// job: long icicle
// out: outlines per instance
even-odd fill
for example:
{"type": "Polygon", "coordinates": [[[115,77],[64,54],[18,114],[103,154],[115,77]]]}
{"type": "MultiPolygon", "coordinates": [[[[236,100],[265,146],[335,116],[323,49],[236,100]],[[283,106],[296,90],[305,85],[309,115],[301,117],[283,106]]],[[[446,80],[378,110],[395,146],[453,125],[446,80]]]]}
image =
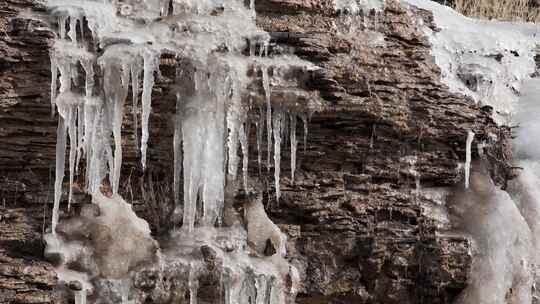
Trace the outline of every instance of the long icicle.
{"type": "Polygon", "coordinates": [[[154,85],[154,72],[157,67],[157,54],[150,51],[144,52],[144,70],[142,100],[142,126],[141,149],[141,160],[143,171],[146,167],[147,155],[147,145],[149,137],[149,121],[151,110],[151,105],[152,89],[154,85]]]}
{"type": "Polygon", "coordinates": [[[139,87],[141,67],[138,58],[135,63],[131,65],[131,78],[132,84],[131,82],[132,92],[132,112],[134,128],[135,140],[136,146],[138,150],[139,148],[138,120],[137,117],[139,99],[139,87]]]}
{"type": "Polygon", "coordinates": [[[270,170],[271,159],[272,131],[272,113],[271,98],[271,94],[270,81],[268,73],[268,68],[264,66],[260,69],[262,70],[262,74],[263,86],[265,91],[266,109],[266,115],[267,137],[267,169],[270,170]]]}
{"type": "Polygon", "coordinates": [[[70,147],[69,152],[69,184],[68,207],[68,212],[70,209],[73,193],[73,189],[75,169],[75,163],[77,156],[77,147],[78,143],[77,136],[76,122],[77,118],[76,113],[76,105],[68,105],[68,115],[67,119],[68,127],[69,142],[70,147]]]}
{"type": "Polygon", "coordinates": [[[281,152],[281,135],[282,115],[282,111],[278,110],[279,111],[274,111],[273,120],[274,149],[274,168],[275,188],[277,203],[279,200],[281,195],[280,186],[280,174],[281,152]]]}
{"type": "Polygon", "coordinates": [[[59,116],[58,121],[57,135],[56,154],[56,172],[54,190],[54,202],[52,218],[52,233],[55,234],[56,232],[55,230],[58,222],[59,216],[59,205],[62,193],[62,187],[64,176],[65,165],[66,143],[66,127],[65,122],[63,117],[59,116]]]}
{"type": "Polygon", "coordinates": [[[263,128],[265,124],[264,109],[263,107],[260,107],[259,112],[260,113],[258,121],[256,123],[256,132],[257,152],[257,158],[259,174],[261,174],[262,156],[261,146],[263,134],[263,128]]]}
{"type": "Polygon", "coordinates": [[[471,161],[471,157],[472,143],[474,139],[475,133],[469,130],[467,135],[466,146],[466,152],[465,173],[465,188],[467,189],[469,188],[470,178],[471,161]]]}
{"type": "Polygon", "coordinates": [[[57,88],[58,68],[57,64],[57,60],[54,53],[54,49],[53,51],[50,55],[51,69],[51,91],[50,95],[51,101],[51,115],[54,116],[55,110],[55,103],[57,88]]]}
{"type": "Polygon", "coordinates": [[[180,203],[180,185],[182,169],[182,162],[183,158],[182,153],[182,135],[181,106],[180,95],[177,95],[176,109],[174,135],[173,141],[174,159],[174,179],[173,183],[174,187],[174,197],[175,203],[178,209],[180,203]]]}

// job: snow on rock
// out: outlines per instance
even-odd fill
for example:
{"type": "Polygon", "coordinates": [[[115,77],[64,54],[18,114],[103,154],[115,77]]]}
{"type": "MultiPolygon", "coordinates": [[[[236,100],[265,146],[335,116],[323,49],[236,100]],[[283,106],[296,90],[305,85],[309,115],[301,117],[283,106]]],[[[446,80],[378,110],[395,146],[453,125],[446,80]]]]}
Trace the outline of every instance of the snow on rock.
{"type": "Polygon", "coordinates": [[[159,259],[158,246],[151,236],[149,226],[147,222],[137,217],[130,205],[117,195],[107,197],[97,192],[93,197],[93,204],[84,206],[79,217],[64,221],[59,223],[56,234],[48,234],[44,237],[47,244],[45,256],[59,256],[55,259],[58,264],[57,270],[60,280],[66,283],[76,280],[80,282],[90,294],[94,292],[94,287],[91,282],[97,278],[122,279],[144,262],[150,263],[159,259]]]}
{"type": "Polygon", "coordinates": [[[534,59],[536,46],[540,41],[540,26],[533,24],[525,24],[497,21],[482,20],[466,17],[446,6],[427,0],[403,0],[403,2],[432,12],[434,16],[434,22],[438,30],[434,31],[427,26],[422,19],[417,19],[417,25],[423,28],[433,46],[432,53],[442,72],[442,79],[452,91],[462,93],[470,96],[481,105],[491,105],[497,112],[496,120],[501,123],[509,123],[510,114],[514,112],[517,99],[517,94],[521,89],[521,83],[529,77],[535,70],[535,63],[534,59]]]}
{"type": "Polygon", "coordinates": [[[357,14],[363,10],[368,11],[372,10],[381,11],[384,6],[384,0],[334,0],[334,7],[336,11],[346,12],[350,14],[357,14]]]}

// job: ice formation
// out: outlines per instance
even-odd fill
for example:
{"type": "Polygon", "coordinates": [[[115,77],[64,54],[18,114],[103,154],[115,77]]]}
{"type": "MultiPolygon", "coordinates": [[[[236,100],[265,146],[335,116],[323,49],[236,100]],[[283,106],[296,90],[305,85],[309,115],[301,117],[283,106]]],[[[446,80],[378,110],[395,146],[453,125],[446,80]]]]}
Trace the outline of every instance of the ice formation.
{"type": "MultiPolygon", "coordinates": [[[[459,296],[458,303],[531,303],[533,297],[539,297],[535,282],[539,279],[538,229],[540,221],[540,203],[538,199],[540,150],[535,136],[540,128],[538,124],[540,89],[535,60],[540,30],[539,25],[473,19],[463,16],[449,8],[431,1],[419,0],[405,0],[404,2],[433,12],[435,25],[440,29],[436,32],[428,28],[420,18],[416,24],[425,30],[433,46],[432,54],[442,71],[442,80],[453,90],[470,96],[481,105],[488,105],[494,108],[494,117],[498,123],[519,125],[513,144],[517,165],[524,169],[517,179],[510,182],[506,192],[496,188],[481,162],[471,170],[471,145],[474,138],[474,133],[468,133],[466,146],[465,183],[471,189],[458,194],[453,203],[454,212],[459,216],[453,221],[461,224],[472,236],[475,241],[475,247],[471,285],[459,296]]],[[[480,157],[489,143],[481,142],[478,146],[480,157]]]]}
{"type": "Polygon", "coordinates": [[[474,139],[475,133],[469,130],[467,134],[466,145],[466,161],[464,166],[465,174],[465,188],[469,188],[469,184],[471,165],[472,143],[474,139]]]}
{"type": "Polygon", "coordinates": [[[533,252],[531,231],[520,211],[507,192],[498,189],[487,175],[474,171],[471,175],[471,190],[460,194],[454,198],[453,209],[458,218],[454,219],[454,223],[459,223],[474,237],[476,250],[471,272],[471,281],[469,285],[459,297],[457,303],[463,304],[504,303],[532,303],[531,288],[533,284],[533,277],[531,271],[532,256],[533,252]]]}
{"type": "Polygon", "coordinates": [[[432,45],[432,53],[442,72],[442,80],[454,91],[469,95],[482,105],[489,105],[497,109],[496,120],[502,123],[509,123],[517,101],[516,92],[520,91],[521,83],[528,78],[535,70],[536,45],[540,42],[540,27],[534,24],[523,24],[508,22],[475,19],[463,16],[450,8],[432,1],[424,0],[404,0],[404,2],[433,12],[435,25],[441,30],[434,31],[424,24],[422,19],[417,20],[417,26],[423,29],[429,38],[432,45]]]}
{"type": "MultiPolygon", "coordinates": [[[[99,278],[107,278],[122,301],[137,301],[126,278],[132,274],[141,262],[150,259],[173,259],[189,269],[187,286],[191,304],[197,301],[198,277],[202,275],[200,262],[186,251],[191,241],[200,245],[204,243],[221,252],[225,303],[244,302],[248,298],[259,303],[284,303],[284,298],[294,294],[294,286],[285,287],[287,281],[295,281],[299,274],[284,260],[286,239],[268,217],[261,202],[248,204],[246,208],[246,227],[222,228],[227,186],[235,183],[240,166],[244,193],[250,193],[249,172],[250,130],[255,123],[259,167],[262,162],[262,141],[266,131],[267,169],[273,168],[276,200],[280,200],[281,148],[289,139],[291,154],[291,181],[294,182],[297,159],[296,121],[299,116],[304,122],[304,150],[306,145],[309,107],[296,101],[292,92],[288,99],[272,100],[272,90],[295,85],[295,73],[303,73],[317,68],[292,55],[268,56],[270,36],[255,25],[254,3],[240,0],[159,0],[137,1],[49,0],[47,6],[54,23],[58,26],[58,34],[51,52],[51,108],[58,111],[55,188],[51,233],[47,237],[49,255],[71,253],[58,265],[64,281],[75,280],[83,282],[83,289],[76,294],[76,303],[84,303],[99,278]],[[123,143],[122,129],[129,98],[134,129],[143,170],[147,167],[153,89],[160,79],[159,69],[161,54],[173,55],[177,63],[174,83],[169,87],[176,98],[173,145],[174,157],[173,195],[176,206],[175,214],[182,214],[182,228],[172,239],[182,253],[169,251],[162,258],[151,237],[147,223],[135,216],[129,205],[118,195],[122,181],[123,143]],[[72,187],[78,175],[84,171],[85,188],[101,214],[58,223],[68,146],[69,195],[68,207],[72,200],[72,187]],[[108,244],[97,244],[85,239],[83,231],[93,231],[95,226],[110,232],[108,244]],[[233,254],[218,241],[232,231],[230,239],[237,244],[233,254]],[[89,263],[79,267],[83,272],[68,270],[68,264],[81,257],[89,263]],[[270,240],[276,252],[267,257],[265,251],[258,250],[270,240]],[[255,247],[257,258],[247,257],[248,243],[255,247]],[[257,110],[259,118],[254,122],[249,114],[257,110]],[[139,243],[142,247],[132,249],[127,242],[139,243]]],[[[97,297],[106,297],[102,287],[97,297]]]]}

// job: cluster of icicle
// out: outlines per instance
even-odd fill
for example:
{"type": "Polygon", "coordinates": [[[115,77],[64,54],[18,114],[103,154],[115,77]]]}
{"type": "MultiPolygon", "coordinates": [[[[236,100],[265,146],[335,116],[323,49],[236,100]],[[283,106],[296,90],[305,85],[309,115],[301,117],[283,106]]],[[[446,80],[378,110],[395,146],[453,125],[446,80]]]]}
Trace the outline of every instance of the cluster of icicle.
{"type": "MultiPolygon", "coordinates": [[[[58,35],[51,52],[51,106],[59,114],[56,154],[56,173],[52,228],[53,243],[58,223],[67,150],[69,138],[69,182],[68,209],[72,199],[72,187],[82,161],[85,160],[85,190],[91,195],[99,197],[106,177],[113,197],[117,197],[121,181],[122,157],[122,123],[125,117],[126,100],[131,89],[132,115],[136,140],[140,146],[142,168],[146,167],[149,136],[149,120],[152,107],[152,92],[159,69],[159,58],[164,51],[175,53],[178,60],[187,64],[177,67],[177,82],[173,88],[177,98],[174,132],[174,198],[183,217],[182,231],[193,236],[197,224],[202,227],[211,227],[222,222],[226,184],[237,179],[238,166],[242,168],[243,186],[248,190],[249,138],[250,127],[255,124],[259,165],[263,163],[262,150],[263,135],[266,131],[268,169],[274,167],[276,200],[280,198],[280,171],[282,139],[285,135],[291,146],[291,181],[295,178],[297,141],[296,134],[298,116],[304,121],[304,148],[307,134],[307,115],[287,110],[287,105],[271,103],[272,78],[280,68],[298,67],[313,68],[297,58],[285,56],[276,59],[267,57],[270,36],[256,27],[253,1],[246,7],[241,0],[222,1],[216,0],[121,1],[65,0],[49,0],[47,5],[58,26],[58,35]],[[261,72],[265,103],[259,106],[259,119],[249,122],[248,115],[249,106],[244,101],[250,94],[247,87],[253,80],[248,77],[249,69],[261,72]],[[140,124],[142,132],[139,143],[138,129],[140,124]],[[250,57],[241,54],[249,48],[250,57]],[[242,165],[238,154],[239,148],[242,154],[242,165]],[[196,204],[202,202],[201,211],[196,204]],[[180,184],[183,179],[183,192],[180,184]]],[[[281,259],[285,245],[281,242],[281,248],[277,248],[281,259]]],[[[269,303],[270,299],[263,301],[256,303],[269,303]]]]}
{"type": "MultiPolygon", "coordinates": [[[[176,201],[180,202],[178,195],[183,149],[184,187],[184,224],[191,230],[194,225],[194,203],[199,192],[203,192],[205,207],[205,223],[212,223],[221,210],[226,173],[220,168],[227,162],[227,172],[235,179],[238,163],[237,151],[239,142],[244,158],[243,165],[244,184],[247,188],[248,123],[246,107],[241,100],[249,80],[246,75],[249,64],[239,55],[244,47],[246,35],[250,42],[251,55],[259,45],[259,57],[266,56],[269,36],[255,27],[251,19],[254,13],[253,8],[246,9],[237,1],[172,2],[172,7],[192,14],[184,20],[175,18],[171,10],[157,22],[142,27],[133,20],[117,16],[114,4],[80,0],[76,1],[50,0],[49,6],[58,23],[59,35],[51,54],[52,75],[51,94],[52,107],[57,106],[59,115],[53,232],[58,220],[58,211],[62,190],[66,145],[69,137],[69,180],[72,185],[82,159],[86,159],[86,183],[89,194],[98,191],[103,179],[108,175],[113,194],[118,192],[122,162],[122,123],[125,113],[125,101],[131,86],[133,118],[137,138],[139,97],[142,78],[142,103],[140,148],[142,167],[146,167],[149,119],[151,108],[151,97],[160,54],[164,50],[172,50],[196,64],[191,76],[195,86],[196,95],[187,97],[178,92],[177,120],[175,130],[175,181],[176,201]],[[80,78],[79,71],[84,71],[85,89],[82,93],[74,89],[80,78]],[[230,53],[217,55],[212,53],[219,44],[225,44],[230,53]],[[219,17],[209,15],[220,5],[228,9],[219,17]],[[94,37],[85,40],[85,21],[94,37]],[[93,50],[100,47],[105,49],[99,59],[93,50]],[[227,141],[225,148],[219,143],[224,137],[227,141]],[[96,63],[101,72],[96,76],[96,63]],[[210,18],[218,20],[210,22],[210,18]]],[[[283,122],[290,116],[291,169],[293,180],[296,163],[296,126],[297,114],[289,114],[283,108],[272,109],[270,77],[268,69],[274,62],[254,59],[250,62],[261,69],[266,99],[266,118],[268,149],[268,160],[274,149],[275,186],[276,196],[279,201],[280,153],[283,122]]],[[[165,6],[161,3],[156,8],[154,19],[163,13],[165,6]]],[[[136,14],[123,4],[119,13],[136,14]]],[[[143,14],[130,17],[152,18],[148,8],[143,14]]],[[[188,73],[179,68],[179,74],[188,73]]],[[[262,125],[257,123],[258,133],[262,125]]],[[[260,141],[257,146],[260,154],[260,141]]],[[[69,203],[72,197],[70,189],[69,203]]]]}

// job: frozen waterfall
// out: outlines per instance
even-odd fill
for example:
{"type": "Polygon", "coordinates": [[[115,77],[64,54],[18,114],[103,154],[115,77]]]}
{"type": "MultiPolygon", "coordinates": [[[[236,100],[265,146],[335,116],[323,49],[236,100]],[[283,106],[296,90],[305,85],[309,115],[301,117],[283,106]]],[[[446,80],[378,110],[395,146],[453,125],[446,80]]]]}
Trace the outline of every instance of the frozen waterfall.
{"type": "Polygon", "coordinates": [[[275,198],[280,199],[281,154],[284,133],[289,132],[291,156],[291,182],[294,182],[297,160],[296,117],[303,118],[306,138],[309,105],[299,106],[296,100],[275,102],[272,96],[273,86],[279,87],[291,79],[282,79],[286,71],[308,72],[317,68],[291,55],[270,56],[269,51],[270,36],[255,25],[254,2],[207,0],[163,0],[133,1],[48,0],[47,5],[53,24],[57,24],[58,32],[51,54],[51,106],[58,114],[55,187],[51,234],[47,235],[48,252],[61,255],[72,246],[79,246],[59,266],[62,273],[77,273],[69,278],[84,282],[83,289],[75,295],[77,303],[85,303],[87,294],[94,299],[104,297],[104,287],[96,283],[114,278],[113,286],[122,302],[138,303],[128,279],[129,273],[139,266],[128,262],[148,258],[184,264],[189,268],[187,287],[191,303],[197,303],[198,278],[204,274],[200,262],[185,250],[200,250],[201,243],[208,245],[221,255],[225,303],[243,302],[246,297],[261,303],[284,303],[286,297],[294,297],[294,286],[287,286],[286,282],[293,282],[299,276],[284,258],[286,238],[267,216],[261,203],[251,202],[255,211],[244,214],[247,226],[223,227],[227,186],[235,184],[240,166],[244,193],[251,193],[249,165],[251,148],[250,131],[255,125],[259,166],[261,161],[263,135],[266,131],[267,165],[269,171],[273,168],[275,198]],[[182,214],[182,229],[171,236],[171,246],[177,249],[159,252],[147,228],[142,237],[152,250],[127,252],[126,242],[135,241],[128,233],[121,240],[113,233],[109,243],[98,244],[84,238],[78,231],[103,226],[109,231],[117,231],[118,220],[122,225],[148,227],[147,223],[137,217],[129,207],[128,217],[121,217],[123,208],[129,206],[118,194],[123,183],[123,148],[125,141],[123,126],[130,105],[136,143],[139,148],[143,170],[149,166],[152,158],[150,130],[154,91],[161,80],[161,55],[174,56],[176,72],[174,84],[167,84],[175,102],[173,117],[173,193],[177,214],[182,214]],[[92,195],[97,214],[61,222],[60,217],[66,157],[68,146],[69,206],[72,200],[72,186],[83,174],[86,192],[92,195]],[[248,241],[256,237],[266,246],[266,238],[272,240],[274,254],[265,258],[265,248],[258,248],[256,259],[246,253],[248,241]],[[69,262],[78,258],[91,261],[75,271],[67,269],[69,262]],[[108,268],[99,268],[105,258],[111,263],[120,263],[108,268]],[[227,238],[237,246],[222,245],[222,238],[227,238]],[[251,114],[258,111],[259,120],[253,121],[251,114]],[[112,250],[120,254],[116,257],[107,256],[112,250]]]}

